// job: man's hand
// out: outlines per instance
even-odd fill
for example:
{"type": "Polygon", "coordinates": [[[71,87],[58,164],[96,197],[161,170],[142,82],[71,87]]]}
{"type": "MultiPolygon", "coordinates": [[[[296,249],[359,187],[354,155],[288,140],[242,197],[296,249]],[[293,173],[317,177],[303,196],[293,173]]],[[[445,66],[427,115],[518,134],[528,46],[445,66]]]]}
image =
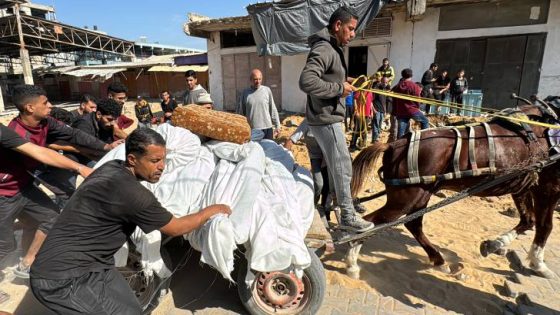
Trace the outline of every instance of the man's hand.
{"type": "Polygon", "coordinates": [[[348,82],[344,82],[343,85],[343,92],[342,97],[346,97],[347,96],[352,92],[354,92],[358,90],[348,82]]]}
{"type": "Polygon", "coordinates": [[[79,166],[77,173],[81,176],[85,178],[89,176],[94,171],[93,169],[86,166],[81,166],[80,168],[79,166]]]}
{"type": "Polygon", "coordinates": [[[217,214],[224,214],[228,216],[231,214],[231,210],[229,206],[222,204],[216,204],[207,207],[203,209],[198,212],[194,213],[178,218],[173,217],[169,223],[161,228],[160,227],[160,231],[165,234],[171,236],[176,236],[183,235],[189,233],[203,225],[208,219],[217,214]]]}
{"type": "Polygon", "coordinates": [[[209,206],[201,210],[205,215],[206,218],[209,218],[217,214],[224,214],[228,216],[230,215],[232,211],[230,207],[228,205],[222,204],[216,204],[209,206]]]}
{"type": "Polygon", "coordinates": [[[106,151],[109,151],[113,149],[119,145],[125,142],[125,140],[124,139],[120,139],[115,141],[110,144],[106,144],[104,147],[105,152],[106,151]]]}
{"type": "Polygon", "coordinates": [[[277,128],[273,130],[273,138],[277,138],[278,137],[280,133],[280,129],[278,128],[277,128]]]}
{"type": "Polygon", "coordinates": [[[288,138],[289,139],[285,140],[284,145],[283,145],[286,149],[291,151],[293,144],[292,140],[288,138]]]}

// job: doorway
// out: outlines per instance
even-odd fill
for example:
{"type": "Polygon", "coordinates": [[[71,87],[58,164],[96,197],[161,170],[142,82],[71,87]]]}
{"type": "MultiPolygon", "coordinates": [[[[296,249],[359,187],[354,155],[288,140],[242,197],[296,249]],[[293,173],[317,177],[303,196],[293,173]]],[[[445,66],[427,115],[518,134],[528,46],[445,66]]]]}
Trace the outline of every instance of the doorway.
{"type": "Polygon", "coordinates": [[[484,107],[489,107],[499,109],[515,106],[517,102],[511,99],[511,94],[515,93],[526,98],[538,92],[538,86],[540,78],[540,72],[546,39],[546,33],[535,34],[463,39],[441,40],[437,41],[436,61],[439,65],[440,70],[447,69],[452,79],[458,70],[464,69],[469,83],[469,89],[475,89],[482,90],[484,107]]]}
{"type": "Polygon", "coordinates": [[[358,47],[349,47],[348,68],[348,75],[351,77],[357,77],[361,75],[367,75],[368,55],[368,46],[360,46],[358,47]]]}

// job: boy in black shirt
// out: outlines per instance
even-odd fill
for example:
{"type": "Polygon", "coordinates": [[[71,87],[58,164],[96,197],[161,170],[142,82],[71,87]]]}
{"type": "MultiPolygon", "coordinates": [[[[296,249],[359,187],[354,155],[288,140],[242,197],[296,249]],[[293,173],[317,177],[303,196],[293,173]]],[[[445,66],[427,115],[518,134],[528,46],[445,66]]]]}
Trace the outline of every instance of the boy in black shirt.
{"type": "Polygon", "coordinates": [[[126,140],[126,161],[113,160],[107,163],[94,172],[78,189],[66,206],[48,236],[31,269],[31,287],[34,294],[41,303],[57,313],[72,314],[141,314],[142,310],[135,296],[125,280],[116,269],[114,265],[114,255],[138,225],[146,234],[157,229],[170,236],[179,236],[198,228],[214,215],[220,213],[228,214],[232,211],[225,205],[213,205],[201,210],[200,212],[176,218],[163,207],[149,190],[139,183],[144,180],[154,184],[158,181],[164,169],[166,152],[165,141],[159,133],[147,128],[141,128],[131,133],[126,140]]]}
{"type": "Polygon", "coordinates": [[[164,90],[161,94],[162,100],[161,105],[162,109],[164,112],[164,121],[167,122],[170,120],[173,112],[178,105],[175,99],[171,98],[169,92],[164,90]]]}

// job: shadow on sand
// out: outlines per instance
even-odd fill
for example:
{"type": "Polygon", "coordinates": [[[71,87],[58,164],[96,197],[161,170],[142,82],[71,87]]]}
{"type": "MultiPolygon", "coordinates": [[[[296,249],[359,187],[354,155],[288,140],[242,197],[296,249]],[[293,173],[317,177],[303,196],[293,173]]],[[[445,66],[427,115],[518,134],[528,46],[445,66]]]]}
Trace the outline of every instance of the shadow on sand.
{"type": "MultiPolygon", "coordinates": [[[[373,257],[381,260],[377,263],[365,262],[360,258],[359,263],[361,270],[360,278],[377,291],[383,296],[391,297],[407,305],[417,308],[422,308],[426,306],[416,301],[418,299],[446,310],[464,314],[502,314],[507,301],[499,296],[474,289],[461,284],[449,274],[449,281],[433,275],[439,272],[431,268],[426,254],[421,255],[411,252],[409,248],[419,246],[415,239],[407,232],[397,229],[393,229],[381,233],[367,240],[361,251],[362,255],[373,257]],[[395,259],[392,254],[402,255],[405,259],[395,259]],[[408,296],[414,296],[415,301],[411,300],[408,296]]],[[[461,258],[453,251],[439,248],[448,264],[453,265],[461,262],[461,258]]],[[[342,260],[348,247],[340,247],[335,254],[323,258],[323,261],[336,260],[342,260]]],[[[345,273],[344,269],[327,265],[324,267],[329,270],[345,273]]],[[[512,277],[513,271],[507,275],[512,277]]]]}

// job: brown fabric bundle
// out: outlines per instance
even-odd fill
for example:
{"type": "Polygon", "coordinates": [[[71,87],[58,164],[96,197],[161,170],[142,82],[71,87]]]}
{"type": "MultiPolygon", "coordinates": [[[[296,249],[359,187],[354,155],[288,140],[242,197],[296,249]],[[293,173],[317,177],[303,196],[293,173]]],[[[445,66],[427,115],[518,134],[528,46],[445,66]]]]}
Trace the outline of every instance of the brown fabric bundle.
{"type": "Polygon", "coordinates": [[[251,137],[251,130],[246,118],[240,115],[208,109],[198,105],[186,105],[188,106],[178,107],[173,111],[172,120],[173,125],[187,129],[199,135],[205,136],[213,139],[241,144],[249,141],[251,137]]]}

